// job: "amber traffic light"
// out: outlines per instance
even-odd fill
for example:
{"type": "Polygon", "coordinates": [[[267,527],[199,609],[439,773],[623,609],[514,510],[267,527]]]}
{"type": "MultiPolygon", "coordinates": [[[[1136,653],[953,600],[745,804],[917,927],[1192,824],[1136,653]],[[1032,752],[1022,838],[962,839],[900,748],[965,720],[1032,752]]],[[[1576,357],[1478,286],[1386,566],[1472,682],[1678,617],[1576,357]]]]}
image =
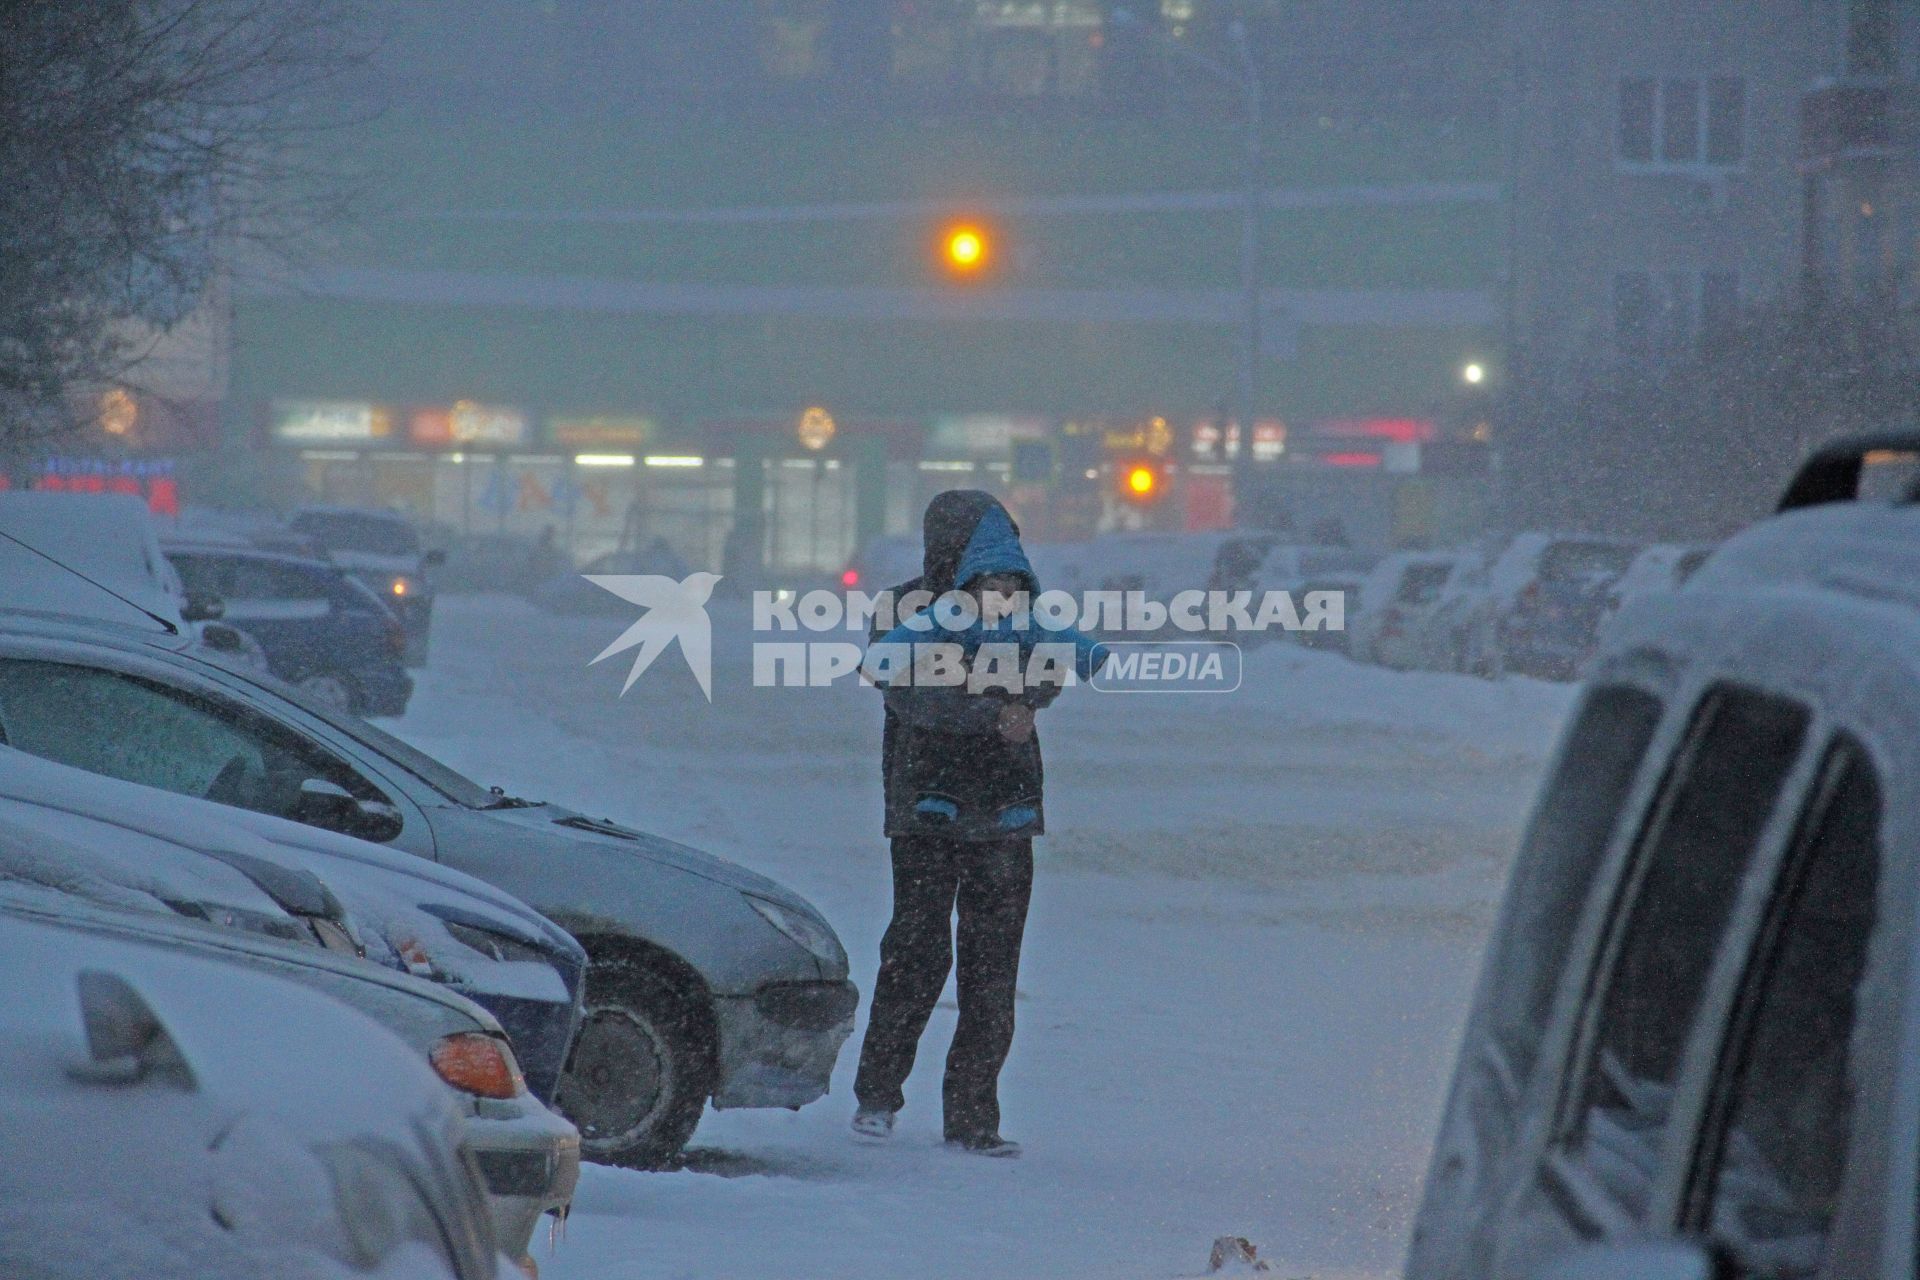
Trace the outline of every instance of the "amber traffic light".
{"type": "Polygon", "coordinates": [[[945,264],[952,273],[963,276],[977,274],[986,266],[990,253],[989,238],[983,228],[970,224],[957,224],[946,229],[942,238],[942,251],[945,264]]]}
{"type": "Polygon", "coordinates": [[[1149,462],[1135,462],[1124,467],[1119,476],[1122,496],[1131,501],[1144,504],[1154,502],[1160,497],[1162,488],[1162,477],[1158,468],[1149,462]]]}

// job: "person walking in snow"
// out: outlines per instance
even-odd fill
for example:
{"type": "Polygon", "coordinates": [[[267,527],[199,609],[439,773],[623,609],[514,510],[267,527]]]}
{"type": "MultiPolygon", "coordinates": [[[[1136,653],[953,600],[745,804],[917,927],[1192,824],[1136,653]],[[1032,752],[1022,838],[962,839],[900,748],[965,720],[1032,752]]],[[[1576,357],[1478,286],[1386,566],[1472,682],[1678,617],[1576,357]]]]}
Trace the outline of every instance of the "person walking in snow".
{"type": "MultiPolygon", "coordinates": [[[[1018,690],[923,684],[883,675],[874,677],[886,697],[883,760],[886,835],[891,839],[893,903],[856,1078],[854,1132],[869,1141],[890,1137],[922,1034],[955,960],[953,917],[958,912],[957,979],[959,1018],[947,1058],[943,1092],[943,1129],[948,1144],[994,1157],[1019,1155],[1019,1145],[1001,1136],[997,1083],[1014,1034],[1016,984],[1033,874],[1032,838],[1043,832],[1043,776],[1034,714],[1059,695],[1060,681],[1030,684],[1018,690]]],[[[1039,585],[1008,511],[987,492],[957,489],[935,496],[925,513],[923,573],[893,590],[895,601],[920,591],[935,599],[957,591],[981,600],[1038,593],[1039,585]]],[[[1024,657],[1039,643],[1064,642],[1082,679],[1099,666],[1098,647],[1077,632],[1014,630],[1010,621],[977,620],[961,630],[942,632],[927,609],[911,621],[877,623],[870,652],[938,640],[959,645],[972,660],[987,642],[1004,641],[1024,657]]]]}

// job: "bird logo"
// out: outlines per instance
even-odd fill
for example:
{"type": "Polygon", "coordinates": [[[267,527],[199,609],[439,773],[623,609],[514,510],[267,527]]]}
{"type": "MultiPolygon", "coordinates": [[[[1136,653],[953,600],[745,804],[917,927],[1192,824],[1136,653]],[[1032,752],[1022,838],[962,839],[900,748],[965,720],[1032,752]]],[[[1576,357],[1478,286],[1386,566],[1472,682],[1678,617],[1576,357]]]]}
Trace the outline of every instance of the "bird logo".
{"type": "Polygon", "coordinates": [[[662,575],[583,575],[589,582],[647,611],[588,664],[592,665],[637,645],[638,651],[620,694],[624,695],[662,652],[676,641],[705,697],[711,703],[711,623],[705,607],[721,575],[698,571],[679,581],[662,575]]]}

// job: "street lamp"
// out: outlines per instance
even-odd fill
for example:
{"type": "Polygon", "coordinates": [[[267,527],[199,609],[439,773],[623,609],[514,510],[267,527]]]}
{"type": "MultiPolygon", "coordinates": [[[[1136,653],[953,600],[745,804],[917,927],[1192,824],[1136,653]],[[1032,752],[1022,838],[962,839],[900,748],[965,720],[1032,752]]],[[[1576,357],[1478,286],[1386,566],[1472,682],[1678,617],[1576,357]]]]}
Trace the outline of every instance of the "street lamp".
{"type": "Polygon", "coordinates": [[[1478,362],[1470,362],[1462,368],[1461,375],[1464,382],[1471,386],[1478,386],[1484,382],[1486,375],[1486,371],[1483,365],[1478,362]]]}
{"type": "Polygon", "coordinates": [[[1160,40],[1163,46],[1222,81],[1236,86],[1240,94],[1244,142],[1240,265],[1243,333],[1237,372],[1235,415],[1238,423],[1239,447],[1234,455],[1232,480],[1237,522],[1244,520],[1243,502],[1251,494],[1255,405],[1263,320],[1260,250],[1261,217],[1265,201],[1261,177],[1262,148],[1263,88],[1245,21],[1237,18],[1228,26],[1238,65],[1233,67],[1202,54],[1186,44],[1169,38],[1156,26],[1142,22],[1130,9],[1116,9],[1110,16],[1115,25],[1145,30],[1160,40]]]}

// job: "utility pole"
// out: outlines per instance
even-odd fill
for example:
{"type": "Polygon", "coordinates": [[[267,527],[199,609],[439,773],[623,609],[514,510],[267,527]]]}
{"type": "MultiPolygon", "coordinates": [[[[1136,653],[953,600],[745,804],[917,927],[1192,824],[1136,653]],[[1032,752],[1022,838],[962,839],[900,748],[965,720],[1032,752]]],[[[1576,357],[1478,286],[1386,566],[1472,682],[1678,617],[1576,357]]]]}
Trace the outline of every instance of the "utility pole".
{"type": "Polygon", "coordinates": [[[1243,523],[1253,490],[1254,464],[1254,420],[1257,410],[1258,372],[1263,355],[1262,217],[1266,201],[1262,173],[1263,91],[1259,67],[1245,20],[1237,17],[1228,28],[1238,63],[1234,67],[1208,57],[1137,16],[1130,8],[1114,9],[1110,18],[1116,25],[1146,32],[1168,50],[1238,90],[1244,136],[1242,174],[1242,219],[1239,268],[1243,307],[1233,415],[1237,439],[1231,472],[1235,523],[1243,523]]]}
{"type": "Polygon", "coordinates": [[[1263,97],[1261,80],[1244,21],[1236,18],[1230,30],[1238,54],[1245,133],[1240,267],[1244,311],[1235,414],[1239,439],[1232,472],[1234,523],[1244,526],[1253,492],[1254,462],[1254,425],[1263,342],[1261,235],[1265,199],[1262,178],[1262,143],[1263,97]]]}

